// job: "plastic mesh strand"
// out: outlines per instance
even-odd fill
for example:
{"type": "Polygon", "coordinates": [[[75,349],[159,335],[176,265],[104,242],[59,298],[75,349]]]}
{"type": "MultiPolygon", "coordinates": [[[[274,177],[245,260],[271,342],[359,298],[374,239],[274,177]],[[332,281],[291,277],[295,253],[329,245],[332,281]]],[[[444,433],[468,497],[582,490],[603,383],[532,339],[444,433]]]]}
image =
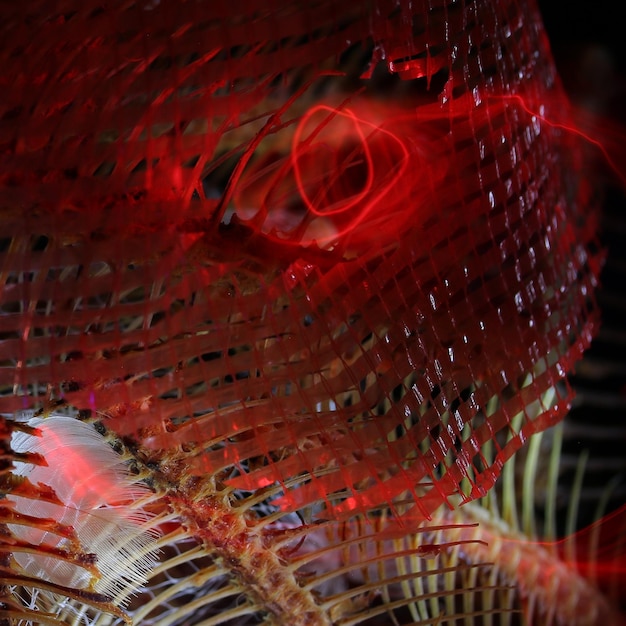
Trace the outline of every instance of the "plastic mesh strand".
{"type": "Polygon", "coordinates": [[[1,189],[0,411],[9,414],[41,405],[52,393],[79,409],[101,412],[114,432],[134,439],[153,462],[182,457],[187,473],[218,475],[245,492],[280,483],[283,494],[273,503],[288,511],[314,505],[322,517],[386,507],[423,520],[471,479],[463,494],[468,500],[485,494],[512,453],[532,434],[556,422],[567,410],[570,394],[563,378],[588,344],[596,326],[593,298],[598,262],[579,145],[553,122],[567,123],[566,108],[537,10],[532,2],[294,3],[186,3],[153,0],[109,3],[99,8],[73,1],[18,3],[2,7],[1,189]],[[489,441],[497,448],[493,463],[480,450],[489,441]],[[557,403],[543,405],[544,394],[557,387],[557,403]],[[519,429],[511,420],[522,412],[519,429]]]}

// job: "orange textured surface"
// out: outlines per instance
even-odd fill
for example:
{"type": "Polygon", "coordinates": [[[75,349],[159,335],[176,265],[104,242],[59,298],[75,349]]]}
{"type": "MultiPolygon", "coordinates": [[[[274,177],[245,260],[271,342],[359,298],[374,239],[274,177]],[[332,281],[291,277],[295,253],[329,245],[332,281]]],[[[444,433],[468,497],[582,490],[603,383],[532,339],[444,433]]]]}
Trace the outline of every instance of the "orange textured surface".
{"type": "Polygon", "coordinates": [[[325,502],[321,517],[403,504],[402,515],[424,519],[472,477],[466,499],[485,495],[508,458],[530,436],[561,419],[571,396],[564,379],[596,331],[593,294],[600,261],[594,245],[593,191],[583,178],[584,151],[567,130],[567,106],[533,2],[363,2],[341,7],[335,2],[244,2],[234,15],[230,2],[113,1],[100,8],[70,0],[55,3],[25,2],[2,6],[0,101],[0,277],[0,411],[8,414],[40,406],[51,392],[79,409],[101,412],[111,430],[138,441],[146,458],[182,457],[190,472],[215,473],[245,491],[282,483],[284,495],[273,503],[290,510],[325,502]],[[495,461],[488,463],[481,452],[488,441],[496,447],[495,461]],[[543,401],[552,388],[558,393],[554,405],[543,401]]]}

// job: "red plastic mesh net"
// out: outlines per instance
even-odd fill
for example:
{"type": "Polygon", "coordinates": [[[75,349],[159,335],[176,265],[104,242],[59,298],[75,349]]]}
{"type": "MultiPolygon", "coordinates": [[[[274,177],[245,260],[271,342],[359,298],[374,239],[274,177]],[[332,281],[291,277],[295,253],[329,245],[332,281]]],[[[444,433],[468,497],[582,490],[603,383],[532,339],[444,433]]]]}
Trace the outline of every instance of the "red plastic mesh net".
{"type": "Polygon", "coordinates": [[[183,459],[187,472],[217,476],[245,492],[280,483],[283,494],[273,503],[289,511],[314,505],[320,518],[385,507],[422,520],[460,490],[467,500],[485,494],[510,456],[529,436],[562,418],[571,395],[564,379],[596,330],[593,295],[598,267],[590,205],[593,192],[583,177],[583,155],[567,125],[567,109],[535,3],[514,1],[314,2],[125,0],[98,4],[69,1],[3,3],[0,30],[0,156],[1,271],[0,346],[0,413],[11,414],[40,406],[52,395],[79,409],[99,412],[113,431],[139,444],[145,459],[183,459]],[[483,455],[484,445],[496,446],[493,463],[483,455]]]}

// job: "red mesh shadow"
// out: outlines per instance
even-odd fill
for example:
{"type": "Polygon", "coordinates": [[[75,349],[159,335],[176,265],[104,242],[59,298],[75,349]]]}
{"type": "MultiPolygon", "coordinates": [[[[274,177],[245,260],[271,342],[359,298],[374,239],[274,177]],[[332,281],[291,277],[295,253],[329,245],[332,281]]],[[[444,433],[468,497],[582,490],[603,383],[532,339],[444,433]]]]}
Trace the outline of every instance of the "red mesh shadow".
{"type": "Polygon", "coordinates": [[[5,3],[1,11],[0,194],[2,299],[0,305],[0,412],[11,413],[39,406],[52,393],[79,409],[101,412],[110,428],[137,441],[144,457],[157,461],[180,459],[189,473],[210,473],[245,491],[281,483],[284,495],[274,503],[288,510],[323,503],[322,517],[391,506],[400,516],[423,518],[458,491],[469,499],[485,494],[512,453],[532,434],[562,418],[571,396],[564,378],[596,330],[593,295],[599,262],[594,245],[593,188],[584,180],[583,154],[576,135],[562,129],[569,116],[534,3],[502,2],[281,2],[228,2],[114,1],[101,6],[68,1],[5,3]]]}

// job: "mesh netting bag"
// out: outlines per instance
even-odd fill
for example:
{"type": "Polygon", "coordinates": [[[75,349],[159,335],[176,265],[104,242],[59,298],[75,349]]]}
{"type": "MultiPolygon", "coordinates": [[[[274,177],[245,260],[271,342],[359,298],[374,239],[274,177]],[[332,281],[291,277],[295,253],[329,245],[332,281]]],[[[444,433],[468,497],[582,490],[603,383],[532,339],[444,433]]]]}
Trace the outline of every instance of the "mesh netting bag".
{"type": "MultiPolygon", "coordinates": [[[[593,295],[601,258],[595,245],[594,188],[584,179],[585,150],[567,129],[568,109],[534,2],[476,0],[472,2],[227,2],[131,0],[101,4],[62,0],[3,4],[1,25],[0,188],[2,291],[0,306],[0,408],[7,430],[35,428],[15,420],[63,402],[73,415],[97,425],[152,490],[141,494],[163,537],[163,567],[149,585],[140,622],[157,623],[256,623],[269,616],[297,624],[371,619],[372,572],[341,584],[361,594],[332,601],[341,586],[329,584],[330,571],[357,558],[330,559],[346,540],[369,563],[367,544],[379,555],[424,549],[407,541],[430,519],[487,494],[509,459],[531,436],[557,423],[568,409],[571,394],[566,378],[598,326],[593,295]],[[189,616],[180,607],[201,596],[215,599],[189,616]],[[318,558],[314,573],[300,574],[298,557],[309,563],[318,558]],[[198,560],[181,574],[182,554],[198,560]]],[[[40,598],[49,614],[60,615],[57,588],[19,596],[24,607],[40,598]]],[[[89,619],[105,621],[106,592],[89,619]]],[[[427,604],[409,611],[412,620],[427,619],[427,604]]],[[[414,595],[402,595],[401,607],[416,607],[414,595]]],[[[97,601],[76,593],[71,601],[97,601]]],[[[5,478],[6,493],[18,483],[5,478]]]]}

